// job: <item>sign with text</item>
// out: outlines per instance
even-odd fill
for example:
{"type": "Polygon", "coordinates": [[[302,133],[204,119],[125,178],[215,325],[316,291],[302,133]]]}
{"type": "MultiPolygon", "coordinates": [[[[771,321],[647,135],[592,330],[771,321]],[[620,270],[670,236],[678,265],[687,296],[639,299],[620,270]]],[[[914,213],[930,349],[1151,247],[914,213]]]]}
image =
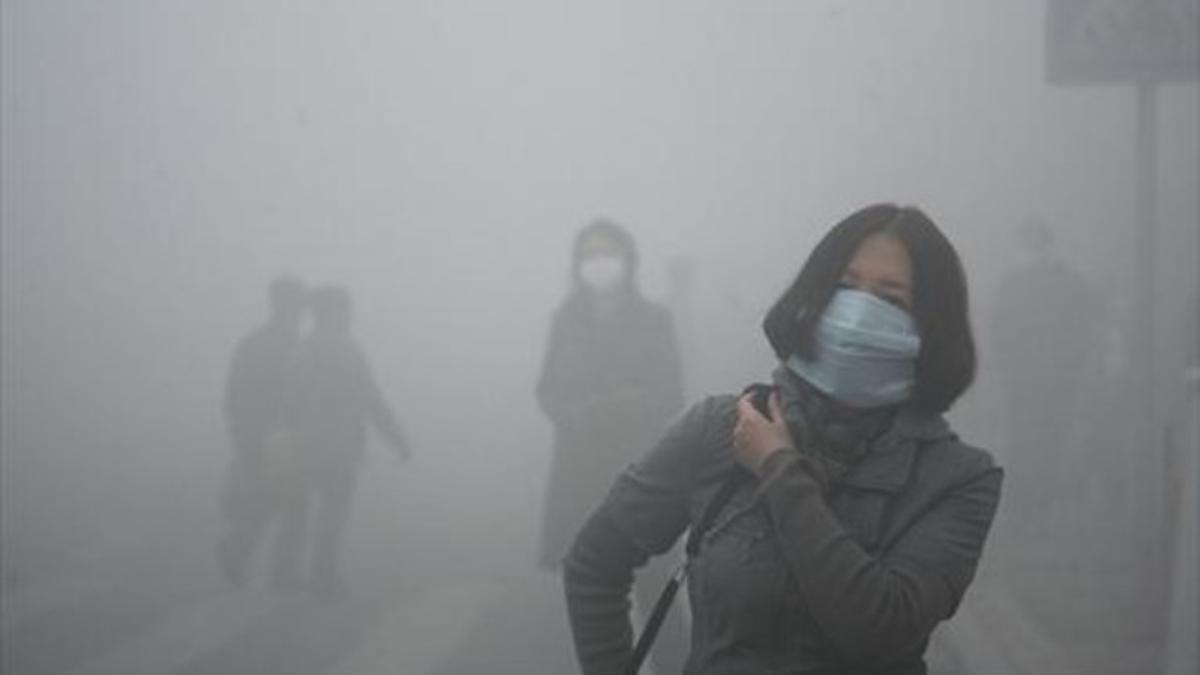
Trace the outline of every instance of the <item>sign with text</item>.
{"type": "Polygon", "coordinates": [[[1200,74],[1200,0],[1047,0],[1046,61],[1047,80],[1053,84],[1194,82],[1200,74]]]}

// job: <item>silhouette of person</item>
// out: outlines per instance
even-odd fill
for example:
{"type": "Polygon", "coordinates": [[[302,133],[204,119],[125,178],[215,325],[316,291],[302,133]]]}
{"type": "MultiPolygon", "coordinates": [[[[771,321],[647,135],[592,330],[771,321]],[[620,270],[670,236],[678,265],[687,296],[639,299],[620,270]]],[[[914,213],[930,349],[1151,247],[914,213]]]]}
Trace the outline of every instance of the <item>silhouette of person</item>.
{"type": "Polygon", "coordinates": [[[223,531],[218,546],[219,558],[223,572],[230,583],[239,588],[244,582],[248,564],[258,546],[272,513],[270,447],[280,435],[287,432],[290,419],[288,408],[295,389],[296,370],[307,292],[303,281],[284,275],[272,281],[269,287],[270,314],[267,322],[239,341],[234,351],[228,371],[223,406],[227,431],[232,450],[222,494],[223,531]]]}
{"type": "Polygon", "coordinates": [[[1034,522],[1044,517],[1047,508],[1056,501],[1061,465],[1070,454],[1071,433],[1081,414],[1081,395],[1087,380],[1098,367],[1103,331],[1096,329],[1104,314],[1099,299],[1086,278],[1057,255],[1053,232],[1043,221],[1029,221],[1018,232],[1018,242],[1026,259],[1001,282],[991,328],[996,369],[1004,391],[1006,415],[1005,429],[1010,485],[1015,495],[1012,505],[1024,512],[1017,522],[1034,522]]]}
{"type": "Polygon", "coordinates": [[[288,491],[281,520],[272,586],[280,590],[301,586],[300,555],[306,540],[310,509],[316,501],[316,517],[312,535],[311,584],[314,591],[326,597],[339,597],[348,590],[340,571],[339,558],[355,490],[359,468],[365,454],[368,426],[374,427],[403,460],[410,457],[410,448],[398,421],[377,384],[365,356],[351,334],[352,300],[347,290],[339,285],[314,288],[310,295],[312,330],[300,347],[294,411],[298,467],[296,484],[288,491]]]}
{"type": "MultiPolygon", "coordinates": [[[[542,370],[536,388],[539,405],[554,427],[554,446],[544,509],[539,565],[545,569],[556,570],[593,506],[603,498],[614,477],[628,464],[644,453],[683,405],[680,358],[670,312],[642,297],[637,281],[638,258],[634,239],[627,230],[607,220],[597,220],[581,230],[573,244],[572,289],[554,314],[542,370]]],[[[655,667],[661,672],[681,672],[687,649],[681,618],[677,613],[664,628],[655,647],[655,667]]],[[[646,613],[652,606],[662,585],[655,578],[662,570],[644,571],[638,577],[639,603],[646,613]]]]}

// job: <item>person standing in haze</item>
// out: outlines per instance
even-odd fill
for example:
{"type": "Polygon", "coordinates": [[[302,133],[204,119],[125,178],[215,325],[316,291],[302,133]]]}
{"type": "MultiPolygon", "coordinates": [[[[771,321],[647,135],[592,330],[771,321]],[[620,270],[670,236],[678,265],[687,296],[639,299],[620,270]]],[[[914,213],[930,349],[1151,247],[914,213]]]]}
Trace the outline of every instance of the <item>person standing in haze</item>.
{"type": "Polygon", "coordinates": [[[969,321],[966,277],[954,248],[929,217],[916,208],[877,203],[849,215],[825,235],[762,322],[764,334],[778,360],[769,397],[760,404],[752,394],[709,397],[693,406],[640,459],[623,471],[582,529],[563,565],[564,586],[577,655],[583,675],[630,673],[634,636],[625,608],[633,569],[670,548],[689,527],[700,530],[686,568],[693,620],[687,674],[818,673],[825,675],[925,675],[924,653],[933,630],[955,612],[974,575],[1000,496],[1002,473],[988,452],[963,443],[942,416],[973,381],[976,361],[969,321]]]}
{"type": "Polygon", "coordinates": [[[403,460],[411,456],[410,448],[398,421],[377,384],[365,356],[351,334],[352,300],[347,290],[337,285],[315,288],[309,296],[313,325],[300,350],[295,406],[299,476],[297,486],[288,495],[281,525],[274,580],[275,587],[285,589],[301,585],[299,557],[304,547],[311,501],[318,506],[313,534],[311,576],[313,590],[327,597],[338,597],[347,591],[340,569],[339,558],[359,470],[365,454],[368,426],[374,427],[403,460]]]}
{"type": "MultiPolygon", "coordinates": [[[[642,297],[637,280],[638,258],[635,243],[628,230],[602,218],[580,230],[573,245],[572,288],[554,315],[543,365],[536,389],[538,404],[554,427],[554,446],[543,516],[539,566],[555,572],[592,506],[601,500],[613,478],[646,448],[683,406],[680,358],[670,312],[642,297]]],[[[665,628],[655,651],[655,664],[677,673],[686,650],[682,620],[677,613],[665,628]],[[663,665],[674,654],[679,665],[663,665]]],[[[656,570],[639,576],[639,601],[643,611],[650,611],[657,593],[656,570]]]]}
{"type": "Polygon", "coordinates": [[[269,287],[270,314],[267,322],[242,339],[236,346],[227,375],[223,406],[225,420],[232,451],[222,495],[223,532],[218,547],[222,570],[231,585],[239,587],[244,583],[247,567],[269,521],[273,508],[269,448],[288,433],[290,420],[288,407],[295,390],[296,370],[307,298],[305,285],[298,279],[285,276],[273,280],[269,287]]]}
{"type": "Polygon", "coordinates": [[[1105,316],[1098,298],[1087,279],[1058,255],[1052,229],[1040,220],[1027,222],[1017,233],[1023,261],[1001,282],[990,330],[997,371],[1004,389],[1006,462],[1015,496],[1010,505],[1021,512],[1011,521],[1021,526],[1045,521],[1046,512],[1058,499],[1062,467],[1070,465],[1071,433],[1082,413],[1082,396],[1089,379],[1099,370],[1103,331],[1096,318],[1105,316]]]}

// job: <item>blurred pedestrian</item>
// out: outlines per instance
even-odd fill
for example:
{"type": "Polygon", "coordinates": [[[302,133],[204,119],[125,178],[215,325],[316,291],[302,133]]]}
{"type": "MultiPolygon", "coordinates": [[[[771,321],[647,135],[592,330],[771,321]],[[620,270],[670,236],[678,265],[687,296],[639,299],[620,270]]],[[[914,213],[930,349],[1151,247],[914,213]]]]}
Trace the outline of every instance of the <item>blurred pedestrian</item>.
{"type": "Polygon", "coordinates": [[[1089,281],[1058,254],[1053,230],[1041,220],[1031,220],[1017,231],[1021,262],[1002,280],[989,332],[998,377],[1004,392],[1004,445],[1015,526],[1022,527],[1044,522],[1049,511],[1060,499],[1063,478],[1074,474],[1071,450],[1079,444],[1073,433],[1081,420],[1088,383],[1098,378],[1103,350],[1105,313],[1089,281]]]}
{"type": "Polygon", "coordinates": [[[223,530],[218,546],[219,562],[228,581],[238,588],[244,583],[248,566],[270,520],[274,507],[271,481],[273,450],[287,441],[292,417],[287,410],[295,393],[302,324],[307,301],[305,284],[298,279],[286,275],[271,282],[268,293],[270,312],[267,322],[238,342],[228,370],[223,405],[226,427],[232,450],[223,488],[221,503],[223,530]]]}
{"type": "Polygon", "coordinates": [[[348,591],[341,569],[340,554],[350,514],[359,470],[366,451],[369,427],[373,427],[392,447],[401,459],[410,458],[411,450],[399,423],[381,391],[364,354],[351,334],[352,302],[349,292],[341,286],[322,286],[311,291],[312,330],[301,345],[295,396],[297,470],[296,483],[287,493],[277,546],[273,584],[278,589],[291,589],[306,583],[299,563],[307,535],[310,508],[316,507],[316,523],[312,534],[311,589],[323,596],[335,599],[348,591]]]}
{"type": "MultiPolygon", "coordinates": [[[[543,517],[540,563],[544,569],[557,570],[573,538],[614,477],[651,443],[683,406],[680,357],[670,312],[645,298],[638,285],[638,255],[633,237],[625,228],[602,218],[581,229],[574,241],[570,291],[554,315],[542,370],[537,386],[537,400],[554,428],[554,445],[543,517]]],[[[679,672],[686,649],[683,620],[678,614],[673,617],[655,654],[657,665],[665,672],[679,672]]],[[[639,598],[643,611],[652,606],[657,590],[656,576],[665,581],[666,569],[642,573],[639,598]]]]}

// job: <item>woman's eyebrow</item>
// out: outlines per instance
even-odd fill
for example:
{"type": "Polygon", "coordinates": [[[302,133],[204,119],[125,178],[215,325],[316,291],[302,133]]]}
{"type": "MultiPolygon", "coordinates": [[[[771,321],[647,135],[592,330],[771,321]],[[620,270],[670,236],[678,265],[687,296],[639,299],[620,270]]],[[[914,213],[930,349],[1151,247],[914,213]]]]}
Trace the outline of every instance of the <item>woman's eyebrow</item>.
{"type": "Polygon", "coordinates": [[[882,279],[879,283],[880,287],[896,290],[909,290],[911,286],[909,282],[901,280],[889,279],[882,279]]]}

